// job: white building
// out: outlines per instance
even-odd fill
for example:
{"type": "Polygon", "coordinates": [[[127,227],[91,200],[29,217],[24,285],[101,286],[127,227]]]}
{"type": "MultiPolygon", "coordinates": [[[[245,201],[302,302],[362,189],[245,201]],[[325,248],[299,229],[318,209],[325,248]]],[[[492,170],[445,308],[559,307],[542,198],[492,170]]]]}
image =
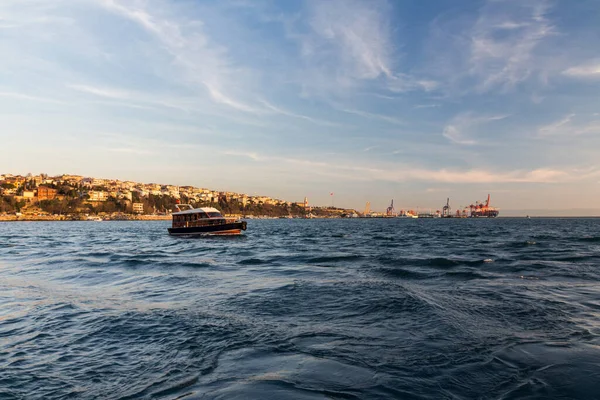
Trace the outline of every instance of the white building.
{"type": "Polygon", "coordinates": [[[132,206],[132,211],[137,214],[143,214],[144,212],[144,210],[143,203],[133,203],[132,206]]]}
{"type": "Polygon", "coordinates": [[[88,193],[89,197],[89,201],[95,201],[102,202],[107,200],[108,198],[108,193],[103,191],[89,191],[88,193]]]}

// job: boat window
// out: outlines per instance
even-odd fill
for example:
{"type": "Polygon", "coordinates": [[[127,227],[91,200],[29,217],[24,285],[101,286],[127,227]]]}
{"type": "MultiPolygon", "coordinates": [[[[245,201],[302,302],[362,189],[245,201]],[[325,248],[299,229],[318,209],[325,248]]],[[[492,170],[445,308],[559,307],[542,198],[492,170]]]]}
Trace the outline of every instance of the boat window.
{"type": "Polygon", "coordinates": [[[208,216],[212,218],[213,217],[222,217],[222,215],[218,212],[207,212],[208,216]]]}

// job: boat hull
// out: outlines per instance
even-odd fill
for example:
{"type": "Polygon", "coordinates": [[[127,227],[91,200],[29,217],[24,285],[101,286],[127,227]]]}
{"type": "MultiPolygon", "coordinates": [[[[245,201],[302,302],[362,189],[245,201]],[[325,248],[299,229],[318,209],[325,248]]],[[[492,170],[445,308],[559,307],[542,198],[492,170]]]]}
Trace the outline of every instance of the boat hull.
{"type": "Polygon", "coordinates": [[[476,218],[494,218],[498,216],[499,212],[498,210],[483,210],[481,211],[474,211],[471,215],[471,217],[476,218]]]}
{"type": "Polygon", "coordinates": [[[170,235],[178,236],[189,235],[240,235],[243,230],[246,230],[246,221],[238,221],[215,225],[199,226],[175,228],[167,228],[170,235]]]}

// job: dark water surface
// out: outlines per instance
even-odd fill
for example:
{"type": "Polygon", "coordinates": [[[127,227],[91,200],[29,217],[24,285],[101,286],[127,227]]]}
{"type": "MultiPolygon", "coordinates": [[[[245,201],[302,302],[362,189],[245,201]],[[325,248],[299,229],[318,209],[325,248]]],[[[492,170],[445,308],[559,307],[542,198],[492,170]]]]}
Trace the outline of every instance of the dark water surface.
{"type": "Polygon", "coordinates": [[[252,220],[244,237],[176,238],[167,236],[168,222],[130,222],[0,223],[0,399],[217,399],[354,399],[402,398],[407,399],[508,399],[525,398],[600,399],[600,219],[403,220],[399,219],[364,219],[356,220],[252,220]]]}

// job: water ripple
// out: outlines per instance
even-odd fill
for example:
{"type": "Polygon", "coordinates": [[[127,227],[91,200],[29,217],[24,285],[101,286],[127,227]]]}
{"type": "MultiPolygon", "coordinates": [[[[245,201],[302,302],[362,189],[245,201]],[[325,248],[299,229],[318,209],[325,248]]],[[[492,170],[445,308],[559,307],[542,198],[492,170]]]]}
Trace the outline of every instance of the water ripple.
{"type": "Polygon", "coordinates": [[[600,392],[600,237],[597,219],[547,219],[443,220],[360,219],[354,220],[252,220],[244,237],[176,238],[166,235],[167,222],[126,222],[0,223],[0,399],[218,399],[246,398],[339,399],[406,398],[410,399],[531,398],[590,399],[600,392]]]}

